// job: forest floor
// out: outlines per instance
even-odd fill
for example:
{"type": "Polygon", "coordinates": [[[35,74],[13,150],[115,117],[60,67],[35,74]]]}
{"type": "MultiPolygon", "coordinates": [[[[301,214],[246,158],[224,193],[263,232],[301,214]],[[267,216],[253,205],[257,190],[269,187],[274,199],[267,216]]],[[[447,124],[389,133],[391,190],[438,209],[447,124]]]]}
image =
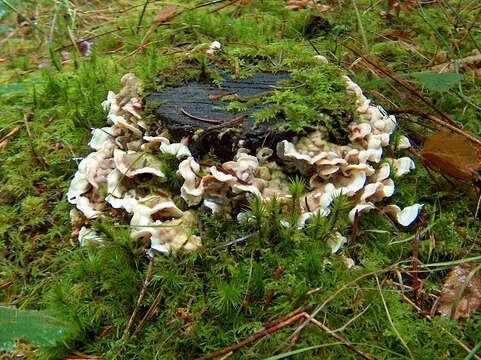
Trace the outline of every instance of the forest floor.
{"type": "MultiPolygon", "coordinates": [[[[308,231],[275,228],[275,209],[253,203],[250,211],[258,220],[258,236],[243,247],[227,250],[221,245],[254,232],[252,227],[238,225],[226,214],[212,216],[201,214],[203,248],[189,254],[180,252],[150,260],[145,251],[145,243],[131,241],[128,228],[107,217],[94,223],[104,242],[100,245],[79,246],[72,234],[66,193],[80,159],[88,154],[91,129],[106,126],[106,113],[100,105],[109,90],[118,92],[122,75],[132,72],[142,81],[144,96],[180,79],[199,79],[211,62],[242,78],[260,71],[280,72],[311,68],[317,51],[360,85],[371,101],[399,114],[397,135],[407,135],[418,153],[426,139],[440,127],[431,117],[449,117],[464,133],[481,134],[481,62],[478,58],[481,42],[481,7],[476,0],[391,1],[366,0],[313,2],[276,0],[164,1],[34,1],[0,0],[0,305],[0,358],[43,358],[167,359],[196,358],[226,348],[216,358],[277,359],[288,357],[311,359],[367,358],[470,359],[481,349],[481,313],[472,311],[448,319],[436,311],[446,277],[455,266],[472,266],[464,287],[477,276],[481,259],[481,222],[474,216],[478,200],[473,184],[427,171],[419,157],[404,151],[416,161],[416,170],[397,181],[392,201],[402,207],[417,203],[425,204],[418,220],[409,229],[395,224],[376,210],[362,215],[354,227],[344,220],[350,209],[348,202],[336,201],[332,208],[349,242],[334,256],[323,241],[308,231]],[[24,322],[23,334],[2,325],[12,308],[24,322]],[[206,55],[205,50],[214,39],[223,45],[216,55],[206,55]],[[167,4],[176,4],[175,13],[165,16],[167,4]],[[306,315],[318,310],[314,320],[306,323],[306,315]],[[345,259],[351,258],[356,266],[347,269],[345,259]],[[473,55],[474,63],[463,62],[473,55]]],[[[465,299],[461,283],[458,296],[453,298],[453,309],[465,299]]],[[[463,157],[456,166],[463,167],[463,157]]]]}

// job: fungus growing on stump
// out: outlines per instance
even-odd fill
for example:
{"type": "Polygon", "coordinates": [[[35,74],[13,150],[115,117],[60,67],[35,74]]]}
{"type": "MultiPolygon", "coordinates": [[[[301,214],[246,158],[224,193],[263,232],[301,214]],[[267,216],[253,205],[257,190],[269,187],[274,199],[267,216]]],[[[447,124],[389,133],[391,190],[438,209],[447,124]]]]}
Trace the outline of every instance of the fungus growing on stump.
{"type": "MultiPolygon", "coordinates": [[[[397,122],[381,108],[371,104],[358,85],[346,77],[342,78],[346,93],[353,97],[354,110],[353,119],[346,128],[347,134],[342,144],[334,143],[327,127],[316,121],[297,133],[279,125],[288,120],[280,113],[269,122],[256,122],[256,114],[266,106],[262,101],[252,102],[250,106],[237,113],[228,112],[222,99],[228,96],[262,99],[263,95],[278,87],[279,82],[289,79],[289,75],[260,73],[253,77],[237,81],[226,77],[219,88],[209,83],[193,82],[177,87],[166,88],[162,93],[149,95],[145,100],[150,103],[161,100],[162,104],[155,109],[159,128],[147,127],[142,119],[144,114],[139,97],[139,81],[131,74],[124,75],[119,96],[110,91],[104,104],[111,126],[93,130],[89,145],[94,151],[82,160],[68,190],[67,197],[87,219],[102,218],[109,208],[122,209],[131,217],[130,223],[132,239],[150,238],[151,249],[164,253],[174,250],[192,251],[201,246],[201,237],[192,230],[197,222],[197,210],[204,209],[213,212],[230,212],[239,215],[239,196],[247,200],[256,196],[267,202],[275,198],[283,205],[293,201],[289,192],[289,178],[300,176],[308,179],[306,188],[299,198],[297,225],[300,229],[315,216],[328,217],[331,212],[330,205],[336,197],[342,195],[349,199],[352,205],[349,218],[353,223],[358,214],[377,208],[389,215],[402,226],[409,226],[416,218],[423,205],[417,204],[402,209],[395,205],[385,204],[375,205],[394,195],[395,185],[390,175],[402,176],[414,169],[414,163],[410,158],[402,157],[398,159],[384,157],[385,147],[389,145],[397,122]],[[175,167],[173,171],[165,171],[165,156],[170,156],[175,167]],[[181,197],[185,203],[180,207],[174,199],[181,197]],[[152,184],[143,186],[144,181],[156,181],[152,184]],[[178,187],[167,185],[177,183],[178,187]]],[[[345,237],[337,232],[331,239],[332,252],[336,252],[345,242],[345,237]]],[[[84,228],[80,241],[99,240],[84,228]]],[[[403,136],[397,145],[397,149],[410,147],[409,140],[403,136]]],[[[236,218],[247,218],[241,214],[236,218]]]]}

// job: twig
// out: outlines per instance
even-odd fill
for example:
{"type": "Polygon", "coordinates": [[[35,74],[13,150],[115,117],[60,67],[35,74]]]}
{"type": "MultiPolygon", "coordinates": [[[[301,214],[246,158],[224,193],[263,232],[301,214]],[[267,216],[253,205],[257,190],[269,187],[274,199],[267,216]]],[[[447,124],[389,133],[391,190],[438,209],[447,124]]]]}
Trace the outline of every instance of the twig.
{"type": "Polygon", "coordinates": [[[394,332],[404,347],[408,352],[412,360],[413,359],[414,359],[413,355],[410,349],[405,341],[395,326],[390,315],[389,310],[385,301],[384,296],[381,289],[378,277],[375,275],[376,282],[386,313],[389,322],[394,332]]]}
{"type": "Polygon", "coordinates": [[[0,290],[2,290],[7,289],[11,287],[13,283],[12,281],[9,281],[0,285],[0,290]]]}
{"type": "Polygon", "coordinates": [[[480,216],[481,212],[480,214],[481,198],[481,190],[480,192],[480,196],[479,194],[478,199],[477,206],[475,212],[475,218],[479,218],[477,217],[480,216]]]}
{"type": "Polygon", "coordinates": [[[152,317],[155,310],[159,304],[160,303],[161,295],[161,291],[159,291],[156,296],[146,313],[141,320],[137,326],[132,334],[131,338],[134,338],[141,330],[147,321],[152,317]]]}
{"type": "Polygon", "coordinates": [[[301,325],[297,327],[293,334],[291,334],[290,338],[297,336],[309,322],[312,318],[313,320],[325,306],[334,299],[343,291],[347,289],[352,285],[353,285],[362,279],[370,276],[390,271],[399,265],[398,264],[394,264],[386,268],[374,271],[364,274],[345,284],[332,293],[326,300],[317,307],[301,325]]]}
{"type": "Polygon", "coordinates": [[[147,273],[144,282],[143,286],[140,292],[133,312],[125,329],[123,333],[122,340],[126,340],[128,336],[130,329],[132,326],[142,303],[146,292],[149,286],[151,281],[154,261],[154,258],[151,258],[149,262],[147,273]]]}
{"type": "MultiPolygon", "coordinates": [[[[89,41],[105,35],[120,31],[127,29],[127,27],[118,27],[118,28],[111,30],[95,35],[86,38],[82,38],[82,40],[80,40],[76,43],[79,43],[83,41],[89,41]]],[[[74,46],[71,42],[70,44],[64,45],[59,47],[54,50],[56,52],[74,46]]]]}
{"type": "Polygon", "coordinates": [[[351,238],[350,247],[351,247],[355,244],[359,231],[359,220],[360,222],[359,210],[356,210],[354,217],[354,221],[352,227],[351,238]]]}
{"type": "Polygon", "coordinates": [[[136,34],[138,35],[139,32],[142,24],[146,9],[149,2],[149,0],[145,0],[145,2],[141,11],[141,12],[136,29],[136,34]]]}
{"type": "Polygon", "coordinates": [[[250,234],[239,238],[232,241],[230,241],[224,245],[221,245],[217,248],[223,248],[224,246],[228,249],[230,249],[234,244],[237,245],[242,245],[246,243],[247,241],[248,240],[254,236],[257,235],[257,232],[255,232],[250,234]]]}
{"type": "Polygon", "coordinates": [[[8,140],[12,138],[21,128],[22,127],[18,126],[14,128],[4,136],[4,137],[0,139],[0,150],[6,146],[8,142],[8,140]]]}
{"type": "Polygon", "coordinates": [[[28,16],[25,16],[16,9],[9,1],[5,0],[0,0],[0,2],[3,2],[4,4],[18,15],[27,22],[34,28],[42,34],[44,34],[44,31],[27,17],[28,16]]]}
{"type": "Polygon", "coordinates": [[[437,124],[461,135],[465,137],[472,142],[481,147],[481,140],[470,134],[460,128],[447,123],[435,116],[425,112],[423,110],[414,108],[414,109],[408,108],[410,109],[403,109],[397,108],[399,109],[393,109],[389,112],[400,114],[406,113],[413,114],[420,116],[432,121],[437,124]]]}
{"type": "Polygon", "coordinates": [[[417,305],[403,293],[400,293],[401,297],[409,304],[422,316],[426,319],[430,321],[432,320],[432,316],[427,314],[417,305]]]}
{"type": "Polygon", "coordinates": [[[311,319],[308,313],[303,313],[306,318],[311,322],[322,329],[323,330],[328,334],[333,337],[337,340],[341,342],[343,346],[344,346],[351,351],[357,354],[362,358],[366,360],[374,360],[374,357],[369,354],[362,351],[358,349],[344,337],[336,333],[324,324],[315,319],[311,319]]]}
{"type": "MultiPolygon", "coordinates": [[[[473,357],[477,360],[481,360],[481,357],[475,354],[476,353],[476,349],[472,349],[470,348],[447,330],[444,327],[440,326],[440,329],[445,332],[450,336],[451,336],[456,343],[466,351],[470,354],[473,354],[473,357]]],[[[422,316],[426,319],[426,320],[431,321],[433,317],[433,314],[430,315],[426,313],[411,300],[408,297],[401,293],[401,297],[417,311],[422,316]]]]}
{"type": "Polygon", "coordinates": [[[193,115],[185,110],[185,109],[181,107],[180,109],[179,109],[181,113],[192,119],[204,122],[216,124],[221,124],[225,121],[224,120],[220,120],[210,119],[193,115]]]}
{"type": "Polygon", "coordinates": [[[205,7],[219,3],[226,1],[228,0],[214,0],[206,3],[200,4],[190,9],[191,10],[199,9],[200,8],[205,7]]]}
{"type": "Polygon", "coordinates": [[[270,334],[280,330],[285,327],[288,326],[299,319],[307,315],[303,310],[298,310],[280,319],[247,338],[242,341],[230,346],[223,348],[219,350],[205,355],[196,360],[206,360],[216,358],[222,356],[231,352],[234,352],[253,343],[262,338],[270,334]]]}
{"type": "Polygon", "coordinates": [[[77,42],[70,26],[67,26],[67,32],[71,41],[72,45],[74,48],[78,56],[81,57],[81,53],[79,47],[79,43],[81,42],[77,42]]]}
{"type": "Polygon", "coordinates": [[[416,304],[419,304],[420,299],[419,292],[421,284],[418,273],[419,267],[419,245],[421,234],[420,227],[417,228],[415,236],[413,240],[414,244],[412,263],[412,270],[413,268],[412,275],[413,275],[412,284],[416,304]]]}
{"type": "Polygon", "coordinates": [[[235,92],[226,92],[216,95],[210,95],[208,98],[211,100],[217,101],[220,100],[224,97],[229,96],[235,94],[235,92]]]}
{"type": "Polygon", "coordinates": [[[377,70],[385,75],[405,89],[432,109],[440,115],[440,116],[447,121],[442,123],[448,123],[455,127],[459,127],[449,116],[436,107],[433,103],[423,96],[413,87],[406,82],[398,78],[396,74],[386,68],[383,67],[368,57],[362,54],[357,50],[352,47],[347,45],[344,43],[342,45],[352,52],[357,56],[361,58],[377,70]]]}
{"type": "Polygon", "coordinates": [[[310,39],[306,39],[310,45],[317,54],[317,55],[321,55],[321,53],[319,51],[310,39]]]}
{"type": "Polygon", "coordinates": [[[343,325],[341,327],[331,331],[334,333],[335,333],[343,331],[353,322],[361,316],[370,308],[371,304],[370,304],[364,308],[361,312],[357,314],[343,325]]]}
{"type": "Polygon", "coordinates": [[[241,0],[227,0],[230,1],[226,4],[221,5],[217,8],[210,11],[209,14],[215,13],[227,7],[235,4],[236,3],[240,1],[241,0]]]}
{"type": "Polygon", "coordinates": [[[231,125],[235,125],[242,124],[244,119],[245,119],[246,115],[241,115],[241,116],[225,122],[219,125],[211,126],[207,128],[207,131],[210,131],[219,129],[230,126],[231,125]]]}

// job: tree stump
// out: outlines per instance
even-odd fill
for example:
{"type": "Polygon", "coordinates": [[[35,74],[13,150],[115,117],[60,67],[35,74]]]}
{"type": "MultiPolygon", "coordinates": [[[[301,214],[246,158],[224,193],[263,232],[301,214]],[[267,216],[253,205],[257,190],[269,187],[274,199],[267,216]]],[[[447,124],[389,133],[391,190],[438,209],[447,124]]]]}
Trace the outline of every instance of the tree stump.
{"type": "Polygon", "coordinates": [[[169,87],[159,93],[150,94],[146,102],[161,103],[155,111],[160,126],[169,130],[174,140],[179,141],[186,136],[190,137],[189,146],[194,156],[212,153],[222,161],[230,160],[240,147],[247,148],[253,151],[260,147],[273,147],[280,140],[292,137],[294,134],[280,133],[275,130],[275,125],[284,119],[276,119],[272,123],[255,126],[255,121],[253,113],[262,109],[265,105],[261,103],[255,105],[243,112],[231,112],[220,109],[228,104],[223,98],[228,95],[237,95],[242,98],[251,98],[273,90],[273,88],[279,81],[288,80],[289,76],[285,74],[258,73],[254,76],[243,80],[235,80],[229,77],[224,77],[220,88],[209,82],[192,82],[176,87],[169,87]]]}

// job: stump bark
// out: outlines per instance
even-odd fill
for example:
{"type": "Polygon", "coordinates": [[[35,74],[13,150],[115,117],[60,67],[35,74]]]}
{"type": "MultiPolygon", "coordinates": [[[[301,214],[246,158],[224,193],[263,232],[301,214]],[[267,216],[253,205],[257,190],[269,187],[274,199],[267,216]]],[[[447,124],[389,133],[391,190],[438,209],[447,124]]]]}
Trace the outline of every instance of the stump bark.
{"type": "Polygon", "coordinates": [[[243,112],[231,112],[220,109],[229,103],[222,99],[227,95],[237,95],[243,98],[251,98],[273,90],[273,87],[281,81],[289,79],[287,74],[258,73],[254,76],[244,80],[235,80],[227,76],[223,78],[221,86],[218,87],[209,82],[192,82],[176,87],[169,87],[159,93],[151,94],[146,100],[162,104],[154,110],[160,127],[168,129],[175,141],[179,141],[186,136],[190,137],[189,147],[194,156],[211,153],[218,157],[222,161],[230,160],[240,147],[248,148],[253,151],[260,147],[273,147],[280,139],[290,138],[294,134],[280,133],[274,129],[276,124],[284,119],[276,119],[272,123],[255,126],[255,120],[253,114],[266,106],[261,103],[255,105],[243,112]]]}

